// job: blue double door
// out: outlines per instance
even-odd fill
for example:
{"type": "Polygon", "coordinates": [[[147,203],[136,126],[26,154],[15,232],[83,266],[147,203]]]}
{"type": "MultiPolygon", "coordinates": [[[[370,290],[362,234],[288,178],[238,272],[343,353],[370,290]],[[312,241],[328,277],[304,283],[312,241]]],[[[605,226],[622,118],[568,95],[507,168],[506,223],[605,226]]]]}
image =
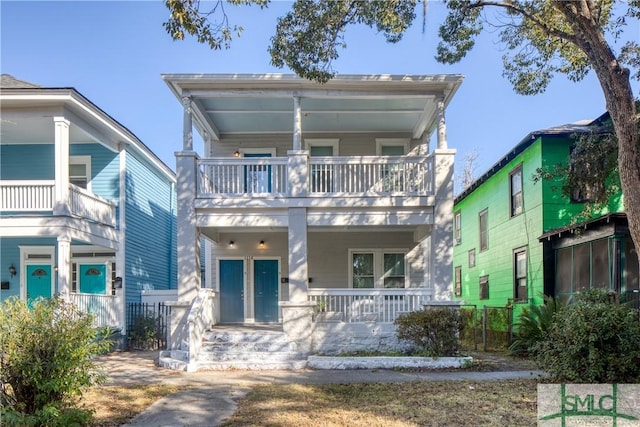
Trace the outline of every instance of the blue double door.
{"type": "Polygon", "coordinates": [[[243,323],[246,319],[245,309],[251,310],[251,306],[245,303],[245,296],[251,289],[252,299],[253,317],[255,322],[264,323],[279,322],[279,308],[278,304],[279,296],[279,261],[275,259],[225,259],[219,260],[218,267],[220,290],[220,322],[225,323],[243,323]]]}

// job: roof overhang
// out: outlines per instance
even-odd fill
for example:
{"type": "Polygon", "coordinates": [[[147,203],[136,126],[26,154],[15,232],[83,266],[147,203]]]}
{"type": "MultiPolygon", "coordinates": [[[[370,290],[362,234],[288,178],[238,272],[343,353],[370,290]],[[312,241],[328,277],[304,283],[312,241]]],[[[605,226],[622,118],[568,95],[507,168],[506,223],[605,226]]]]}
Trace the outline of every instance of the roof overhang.
{"type": "Polygon", "coordinates": [[[194,124],[201,135],[220,140],[222,135],[245,134],[289,134],[293,132],[294,116],[294,97],[299,97],[302,115],[302,130],[304,134],[325,133],[357,133],[374,132],[378,134],[402,134],[412,138],[420,138],[426,133],[430,134],[435,127],[437,116],[437,102],[442,98],[446,107],[464,79],[461,75],[339,75],[325,84],[321,84],[292,75],[276,74],[166,74],[162,77],[177,98],[190,97],[192,101],[194,124]]]}

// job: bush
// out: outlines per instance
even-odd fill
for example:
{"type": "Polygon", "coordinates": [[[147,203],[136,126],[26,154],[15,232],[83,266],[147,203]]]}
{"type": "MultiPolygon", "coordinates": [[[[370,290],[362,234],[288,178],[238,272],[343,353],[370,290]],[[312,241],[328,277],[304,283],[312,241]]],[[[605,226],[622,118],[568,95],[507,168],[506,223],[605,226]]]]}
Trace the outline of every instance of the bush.
{"type": "Polygon", "coordinates": [[[443,307],[413,312],[399,316],[395,321],[397,329],[397,337],[399,341],[406,341],[412,343],[417,351],[431,357],[452,356],[456,354],[460,346],[459,336],[462,331],[462,317],[460,310],[447,307],[443,307]]]}
{"type": "Polygon", "coordinates": [[[91,411],[74,407],[74,398],[81,395],[84,389],[99,382],[104,378],[93,361],[91,357],[104,351],[106,344],[104,340],[94,340],[96,330],[92,325],[92,316],[81,313],[72,305],[55,296],[50,299],[39,299],[28,306],[26,302],[13,298],[4,301],[0,307],[0,341],[2,345],[0,357],[0,397],[2,404],[1,414],[4,425],[62,426],[87,424],[91,417],[91,411]]]}
{"type": "Polygon", "coordinates": [[[640,321],[636,311],[618,303],[608,292],[601,290],[593,290],[576,297],[576,302],[561,309],[557,312],[543,340],[533,346],[532,354],[537,364],[551,375],[553,381],[560,382],[591,383],[618,383],[635,382],[640,380],[640,321]]]}
{"type": "Polygon", "coordinates": [[[509,348],[509,352],[513,355],[521,356],[525,356],[531,353],[532,348],[546,336],[554,316],[563,305],[560,301],[552,297],[545,296],[543,305],[538,306],[524,307],[515,325],[517,331],[513,341],[509,348]]]}
{"type": "Polygon", "coordinates": [[[148,311],[138,314],[133,318],[128,333],[129,348],[145,350],[155,349],[161,337],[161,333],[160,328],[161,320],[160,316],[156,316],[155,312],[151,311],[148,311]]]}

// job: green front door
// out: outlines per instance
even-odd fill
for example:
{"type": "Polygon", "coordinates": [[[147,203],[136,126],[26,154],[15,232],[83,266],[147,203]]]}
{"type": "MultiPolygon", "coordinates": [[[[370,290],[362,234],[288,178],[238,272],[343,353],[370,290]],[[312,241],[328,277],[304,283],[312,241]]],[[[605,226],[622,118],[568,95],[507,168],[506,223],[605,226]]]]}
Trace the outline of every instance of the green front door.
{"type": "Polygon", "coordinates": [[[221,323],[237,323],[244,322],[244,260],[220,260],[219,263],[220,302],[220,319],[221,323]]]}
{"type": "Polygon", "coordinates": [[[278,260],[254,260],[254,295],[255,317],[256,322],[278,322],[278,290],[279,286],[278,281],[278,260]]]}
{"type": "Polygon", "coordinates": [[[30,303],[36,299],[41,297],[46,298],[50,298],[52,295],[52,269],[51,265],[26,265],[27,302],[30,303]]]}

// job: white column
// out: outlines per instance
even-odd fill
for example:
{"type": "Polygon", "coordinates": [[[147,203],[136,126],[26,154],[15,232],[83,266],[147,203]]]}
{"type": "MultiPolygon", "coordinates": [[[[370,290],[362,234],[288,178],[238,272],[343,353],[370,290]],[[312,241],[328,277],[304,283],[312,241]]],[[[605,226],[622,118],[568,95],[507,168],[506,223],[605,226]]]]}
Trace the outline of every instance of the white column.
{"type": "Polygon", "coordinates": [[[204,135],[204,158],[208,158],[213,156],[212,149],[212,139],[208,132],[205,132],[204,135]]]}
{"type": "Polygon", "coordinates": [[[306,208],[289,208],[288,242],[289,284],[289,301],[296,302],[306,302],[308,298],[308,274],[307,239],[307,225],[306,208]]]}
{"type": "Polygon", "coordinates": [[[116,289],[115,305],[118,312],[119,324],[122,329],[121,334],[127,334],[125,294],[127,286],[126,273],[126,238],[127,234],[126,219],[126,202],[127,192],[126,177],[127,153],[125,149],[126,145],[122,143],[119,146],[119,191],[118,214],[118,248],[116,254],[116,277],[122,278],[122,289],[116,289]]]}
{"type": "Polygon", "coordinates": [[[445,108],[444,97],[439,97],[437,101],[437,149],[447,149],[446,125],[445,116],[445,108]]]}
{"type": "Polygon", "coordinates": [[[54,215],[68,215],[70,211],[69,206],[69,174],[70,130],[69,132],[70,122],[63,117],[54,117],[54,122],[55,132],[54,139],[55,145],[54,149],[55,173],[55,192],[54,215]]]}
{"type": "Polygon", "coordinates": [[[183,96],[182,101],[184,110],[183,115],[183,151],[193,151],[192,118],[192,98],[189,96],[183,96]]]}
{"type": "Polygon", "coordinates": [[[68,300],[71,286],[71,239],[67,236],[58,236],[57,241],[57,264],[58,272],[57,270],[58,292],[63,300],[68,300]]]}
{"type": "Polygon", "coordinates": [[[290,150],[287,152],[288,156],[288,161],[287,165],[288,177],[289,193],[290,197],[303,197],[307,196],[309,189],[309,153],[305,150],[290,150]]]}
{"type": "Polygon", "coordinates": [[[454,157],[457,150],[451,149],[436,149],[434,153],[434,174],[435,198],[433,231],[430,238],[431,246],[431,279],[433,283],[435,300],[449,300],[452,296],[453,245],[453,193],[454,157]]]}
{"type": "Polygon", "coordinates": [[[295,95],[293,96],[294,106],[294,114],[293,121],[294,119],[293,128],[293,150],[301,150],[302,146],[302,126],[301,101],[299,96],[295,95]]]}
{"type": "Polygon", "coordinates": [[[199,243],[199,232],[197,228],[194,202],[196,195],[197,164],[198,156],[192,151],[176,152],[177,200],[177,252],[178,286],[178,297],[180,301],[191,301],[197,296],[201,281],[199,243]]]}

